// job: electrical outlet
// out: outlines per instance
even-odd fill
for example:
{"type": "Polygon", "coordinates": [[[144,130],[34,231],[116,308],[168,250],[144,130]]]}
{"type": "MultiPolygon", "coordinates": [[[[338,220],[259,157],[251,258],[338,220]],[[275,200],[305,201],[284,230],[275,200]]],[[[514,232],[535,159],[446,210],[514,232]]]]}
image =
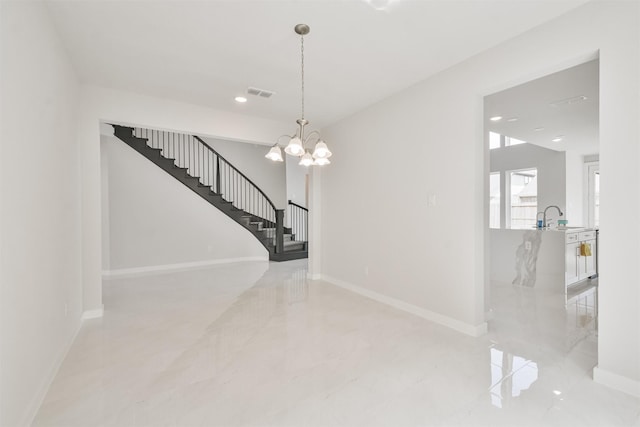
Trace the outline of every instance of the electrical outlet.
{"type": "Polygon", "coordinates": [[[435,194],[429,194],[428,197],[427,204],[429,207],[433,207],[437,205],[437,198],[435,194]]]}
{"type": "Polygon", "coordinates": [[[526,241],[525,244],[525,249],[527,250],[531,250],[531,243],[530,241],[526,241]]]}
{"type": "Polygon", "coordinates": [[[66,318],[68,316],[69,306],[68,308],[68,304],[69,303],[65,302],[64,307],[64,314],[66,318]]]}

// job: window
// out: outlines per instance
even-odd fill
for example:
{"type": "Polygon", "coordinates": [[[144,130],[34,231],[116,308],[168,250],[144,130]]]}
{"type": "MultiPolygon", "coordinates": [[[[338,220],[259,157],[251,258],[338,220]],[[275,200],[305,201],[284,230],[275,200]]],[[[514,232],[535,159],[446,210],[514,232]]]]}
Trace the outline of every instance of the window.
{"type": "Polygon", "coordinates": [[[599,162],[586,163],[587,172],[588,196],[588,225],[591,227],[599,227],[599,175],[599,162]]]}
{"type": "Polygon", "coordinates": [[[537,169],[530,169],[526,170],[512,171],[509,174],[510,198],[509,196],[510,207],[509,211],[510,215],[510,219],[509,223],[511,228],[530,228],[535,227],[536,223],[537,207],[537,169]]]}
{"type": "Polygon", "coordinates": [[[489,203],[489,228],[500,228],[501,210],[500,180],[500,173],[499,172],[490,174],[489,185],[490,200],[489,203]]]}
{"type": "Polygon", "coordinates": [[[599,199],[599,171],[594,172],[594,207],[593,205],[594,211],[594,227],[599,227],[599,208],[600,204],[599,199]]]}
{"type": "Polygon", "coordinates": [[[501,146],[501,135],[497,133],[491,132],[489,132],[489,148],[492,149],[500,148],[501,146]]]}
{"type": "Polygon", "coordinates": [[[522,140],[510,137],[505,137],[505,146],[512,146],[517,145],[524,144],[527,142],[522,140]]]}

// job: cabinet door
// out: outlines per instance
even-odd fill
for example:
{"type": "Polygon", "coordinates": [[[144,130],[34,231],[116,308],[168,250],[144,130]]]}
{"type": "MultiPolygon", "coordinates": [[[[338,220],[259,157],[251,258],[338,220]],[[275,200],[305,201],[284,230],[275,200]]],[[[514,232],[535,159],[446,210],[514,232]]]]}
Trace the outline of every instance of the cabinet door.
{"type": "Polygon", "coordinates": [[[579,280],[579,273],[580,269],[579,262],[581,258],[580,255],[580,242],[574,242],[566,245],[565,258],[565,279],[566,285],[573,284],[579,280]]]}
{"type": "Polygon", "coordinates": [[[589,240],[583,242],[591,246],[591,256],[582,257],[585,261],[585,277],[589,277],[596,274],[596,253],[597,249],[596,244],[596,240],[595,239],[589,240]]]}

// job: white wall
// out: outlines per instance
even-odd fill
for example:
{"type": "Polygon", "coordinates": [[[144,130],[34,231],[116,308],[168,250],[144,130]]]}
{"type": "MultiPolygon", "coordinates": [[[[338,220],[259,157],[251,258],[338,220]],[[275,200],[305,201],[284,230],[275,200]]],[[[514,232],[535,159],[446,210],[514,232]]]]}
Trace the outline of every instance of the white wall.
{"type": "Polygon", "coordinates": [[[204,200],[184,185],[120,140],[114,137],[102,136],[102,154],[107,158],[108,170],[108,206],[104,206],[109,219],[109,251],[110,269],[113,274],[125,270],[160,269],[172,266],[208,262],[219,262],[241,259],[257,259],[268,260],[268,252],[250,232],[204,200]]]}
{"type": "MultiPolygon", "coordinates": [[[[108,158],[106,150],[106,144],[101,143],[100,151],[101,155],[100,163],[101,171],[101,196],[102,218],[102,228],[101,232],[102,240],[102,271],[108,271],[111,269],[110,265],[110,235],[109,212],[109,167],[108,158]]],[[[109,126],[111,129],[107,130],[107,134],[113,134],[113,128],[109,126]]]]}
{"type": "Polygon", "coordinates": [[[566,151],[566,210],[565,219],[569,220],[569,226],[587,226],[586,213],[584,206],[586,187],[584,183],[584,157],[577,153],[570,151],[566,151]]]}
{"type": "Polygon", "coordinates": [[[29,425],[80,324],[82,305],[82,292],[80,278],[80,192],[78,148],[75,133],[78,87],[74,71],[51,23],[45,6],[39,2],[20,2],[1,1],[0,5],[1,25],[1,111],[0,200],[0,253],[1,348],[0,357],[0,426],[29,425]]]}
{"type": "Polygon", "coordinates": [[[82,210],[82,259],[83,303],[85,310],[101,308],[102,304],[102,248],[101,193],[95,189],[101,187],[100,158],[100,122],[127,124],[142,127],[167,130],[221,138],[221,139],[267,143],[282,133],[282,128],[286,129],[288,124],[274,121],[235,114],[200,106],[126,92],[92,86],[82,86],[80,94],[82,106],[78,123],[78,137],[81,153],[82,175],[81,202],[82,210]]]}
{"type": "Polygon", "coordinates": [[[230,141],[208,137],[210,138],[202,138],[223,157],[232,164],[259,187],[271,200],[275,205],[277,209],[285,209],[287,202],[286,187],[287,189],[285,166],[283,162],[274,162],[269,160],[264,157],[271,147],[263,145],[246,143],[240,143],[236,141],[230,141]]]}
{"type": "Polygon", "coordinates": [[[285,155],[286,171],[286,181],[287,199],[303,207],[307,207],[306,180],[307,175],[310,171],[308,167],[299,165],[299,158],[285,155]]]}
{"type": "MultiPolygon", "coordinates": [[[[501,172],[501,187],[504,188],[506,181],[506,174],[510,171],[533,168],[537,168],[537,210],[542,211],[549,205],[558,205],[562,211],[566,211],[566,167],[565,152],[555,151],[531,144],[521,144],[512,146],[490,150],[490,172],[501,172]]],[[[501,191],[502,222],[504,223],[508,206],[505,200],[508,193],[505,191],[501,191]]],[[[557,219],[557,211],[550,211],[549,216],[553,215],[553,219],[557,219]]],[[[510,228],[510,224],[506,224],[506,228],[510,228]]]]}
{"type": "Polygon", "coordinates": [[[599,366],[595,372],[596,380],[640,395],[640,290],[637,285],[640,255],[639,192],[639,53],[639,4],[635,2],[592,2],[432,77],[322,131],[332,143],[332,166],[322,172],[322,256],[311,261],[315,272],[319,267],[324,275],[446,317],[441,322],[460,321],[472,328],[484,323],[484,283],[487,278],[488,226],[488,149],[483,146],[482,97],[594,58],[600,52],[600,132],[602,185],[600,281],[599,366]],[[435,195],[436,206],[428,206],[428,195],[435,195]]]}

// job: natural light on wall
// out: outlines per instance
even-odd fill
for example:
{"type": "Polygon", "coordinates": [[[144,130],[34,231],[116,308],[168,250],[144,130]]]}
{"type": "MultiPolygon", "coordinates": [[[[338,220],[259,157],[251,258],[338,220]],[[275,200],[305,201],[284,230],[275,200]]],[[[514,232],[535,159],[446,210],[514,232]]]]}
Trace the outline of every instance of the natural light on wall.
{"type": "Polygon", "coordinates": [[[489,132],[489,148],[492,149],[496,149],[501,147],[501,135],[497,133],[493,132],[489,132]]]}
{"type": "Polygon", "coordinates": [[[527,142],[522,140],[510,137],[505,137],[505,146],[513,146],[523,144],[524,144],[527,142]]]}
{"type": "Polygon", "coordinates": [[[526,141],[493,132],[489,132],[489,149],[493,150],[494,149],[500,149],[498,148],[513,146],[527,143],[526,141]]]}
{"type": "Polygon", "coordinates": [[[501,208],[500,181],[500,172],[490,173],[490,199],[489,206],[490,210],[489,215],[489,224],[490,228],[500,228],[501,208]]]}

